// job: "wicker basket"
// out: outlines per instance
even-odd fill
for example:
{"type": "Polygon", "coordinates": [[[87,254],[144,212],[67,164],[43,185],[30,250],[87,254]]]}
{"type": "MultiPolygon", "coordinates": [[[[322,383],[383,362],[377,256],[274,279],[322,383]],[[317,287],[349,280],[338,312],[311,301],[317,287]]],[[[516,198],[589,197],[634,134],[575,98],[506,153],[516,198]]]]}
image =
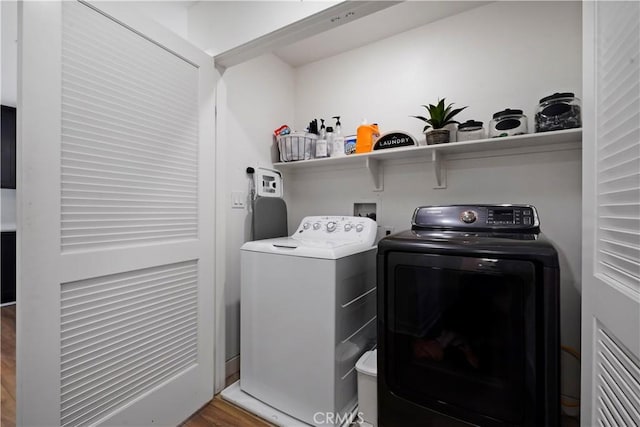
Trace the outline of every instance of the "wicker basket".
{"type": "Polygon", "coordinates": [[[286,162],[304,160],[315,158],[315,148],[317,137],[315,134],[303,133],[294,133],[278,137],[278,145],[280,156],[280,162],[286,162]]]}

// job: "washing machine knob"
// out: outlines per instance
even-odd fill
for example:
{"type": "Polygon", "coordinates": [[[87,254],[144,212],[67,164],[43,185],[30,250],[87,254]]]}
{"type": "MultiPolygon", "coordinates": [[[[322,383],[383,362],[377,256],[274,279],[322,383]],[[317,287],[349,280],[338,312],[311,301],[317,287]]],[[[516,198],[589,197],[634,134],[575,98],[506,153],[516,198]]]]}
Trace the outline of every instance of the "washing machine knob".
{"type": "Polygon", "coordinates": [[[347,232],[350,231],[353,227],[353,225],[351,224],[345,224],[344,228],[346,232],[347,230],[347,232]]]}
{"type": "Polygon", "coordinates": [[[472,223],[476,221],[477,217],[476,213],[473,211],[469,210],[462,213],[460,218],[463,222],[468,224],[472,223]]]}
{"type": "Polygon", "coordinates": [[[336,222],[335,222],[332,221],[327,223],[327,230],[328,232],[332,232],[336,230],[336,222]]]}
{"type": "Polygon", "coordinates": [[[305,222],[303,225],[303,229],[306,230],[310,228],[311,224],[309,222],[305,222]]]}
{"type": "Polygon", "coordinates": [[[356,227],[356,232],[362,232],[364,228],[365,227],[361,224],[357,224],[356,227]]]}
{"type": "Polygon", "coordinates": [[[313,229],[315,230],[319,230],[321,226],[320,223],[317,222],[313,224],[313,229]]]}

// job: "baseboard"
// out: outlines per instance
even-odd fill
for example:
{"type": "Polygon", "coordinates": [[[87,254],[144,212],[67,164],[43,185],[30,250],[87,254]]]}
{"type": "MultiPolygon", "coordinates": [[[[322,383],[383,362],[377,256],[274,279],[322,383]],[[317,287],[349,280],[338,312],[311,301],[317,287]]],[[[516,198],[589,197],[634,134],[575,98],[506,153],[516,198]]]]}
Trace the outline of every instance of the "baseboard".
{"type": "Polygon", "coordinates": [[[237,373],[240,369],[240,357],[239,355],[230,359],[225,362],[225,378],[227,378],[232,375],[237,373]]]}

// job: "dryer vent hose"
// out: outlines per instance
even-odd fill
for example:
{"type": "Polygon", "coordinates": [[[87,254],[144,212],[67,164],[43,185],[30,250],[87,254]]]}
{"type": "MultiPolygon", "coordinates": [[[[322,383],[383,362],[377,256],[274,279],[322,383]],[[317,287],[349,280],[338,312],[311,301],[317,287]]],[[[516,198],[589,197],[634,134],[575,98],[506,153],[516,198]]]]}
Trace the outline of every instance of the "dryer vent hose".
{"type": "MultiPolygon", "coordinates": [[[[565,408],[580,408],[580,400],[571,396],[561,395],[561,406],[565,408]]],[[[564,345],[561,345],[561,350],[572,356],[580,363],[581,357],[580,352],[572,347],[564,345]]]]}

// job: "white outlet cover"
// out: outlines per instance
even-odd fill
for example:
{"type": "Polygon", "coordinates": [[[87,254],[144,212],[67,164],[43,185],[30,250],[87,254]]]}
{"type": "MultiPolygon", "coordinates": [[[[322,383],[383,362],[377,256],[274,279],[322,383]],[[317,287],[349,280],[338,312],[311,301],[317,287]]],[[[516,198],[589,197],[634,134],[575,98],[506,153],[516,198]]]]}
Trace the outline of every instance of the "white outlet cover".
{"type": "Polygon", "coordinates": [[[236,191],[231,193],[231,207],[234,209],[244,209],[246,205],[246,193],[240,191],[236,191]]]}

